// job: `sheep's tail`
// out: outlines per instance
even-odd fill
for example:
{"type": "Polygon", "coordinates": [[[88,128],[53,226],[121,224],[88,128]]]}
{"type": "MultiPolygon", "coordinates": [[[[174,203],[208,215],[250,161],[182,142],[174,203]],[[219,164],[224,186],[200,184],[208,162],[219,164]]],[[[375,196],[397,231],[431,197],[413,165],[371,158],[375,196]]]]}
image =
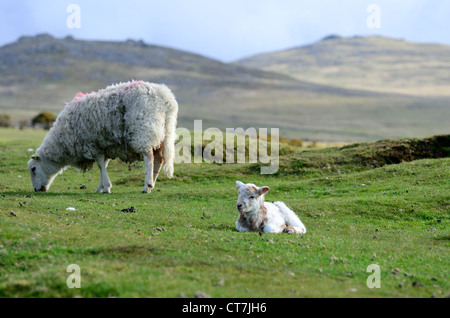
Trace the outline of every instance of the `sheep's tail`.
{"type": "Polygon", "coordinates": [[[163,155],[164,163],[163,168],[165,173],[169,178],[173,178],[174,168],[175,149],[176,133],[177,118],[178,110],[178,105],[175,99],[173,97],[168,103],[168,108],[166,113],[165,134],[165,138],[163,142],[163,155]]]}

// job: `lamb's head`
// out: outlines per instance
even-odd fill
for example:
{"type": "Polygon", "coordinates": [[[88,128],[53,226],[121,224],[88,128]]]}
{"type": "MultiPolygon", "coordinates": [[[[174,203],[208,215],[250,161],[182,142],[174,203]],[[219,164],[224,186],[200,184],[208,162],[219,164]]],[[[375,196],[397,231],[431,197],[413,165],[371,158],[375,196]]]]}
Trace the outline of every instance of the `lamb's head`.
{"type": "Polygon", "coordinates": [[[264,204],[264,194],[269,191],[269,187],[265,186],[261,187],[257,187],[256,185],[252,184],[245,184],[239,181],[236,181],[236,185],[238,189],[238,195],[237,208],[239,212],[244,213],[253,213],[259,211],[262,204],[264,204]]]}
{"type": "Polygon", "coordinates": [[[34,191],[48,191],[51,184],[56,176],[61,170],[59,166],[54,162],[45,159],[37,155],[33,155],[29,161],[28,166],[34,191]]]}

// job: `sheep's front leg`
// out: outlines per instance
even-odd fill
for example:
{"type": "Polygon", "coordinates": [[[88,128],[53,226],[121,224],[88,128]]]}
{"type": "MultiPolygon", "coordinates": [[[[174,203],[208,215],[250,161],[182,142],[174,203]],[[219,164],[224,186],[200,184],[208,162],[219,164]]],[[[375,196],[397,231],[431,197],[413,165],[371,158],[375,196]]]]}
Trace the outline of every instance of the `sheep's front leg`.
{"type": "Polygon", "coordinates": [[[100,182],[99,186],[96,190],[96,192],[111,193],[111,190],[112,184],[107,173],[106,169],[109,163],[110,159],[105,160],[104,156],[102,156],[97,159],[97,163],[100,170],[100,182]]]}
{"type": "Polygon", "coordinates": [[[143,155],[145,167],[145,184],[142,193],[150,193],[154,186],[153,173],[154,159],[153,150],[151,150],[149,154],[145,154],[143,155]]]}

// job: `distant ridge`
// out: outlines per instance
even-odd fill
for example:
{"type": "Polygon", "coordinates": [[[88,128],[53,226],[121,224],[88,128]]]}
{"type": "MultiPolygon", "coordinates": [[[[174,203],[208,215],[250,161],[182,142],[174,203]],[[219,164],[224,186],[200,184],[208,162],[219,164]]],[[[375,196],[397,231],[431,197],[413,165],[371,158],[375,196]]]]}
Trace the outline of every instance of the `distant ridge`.
{"type": "Polygon", "coordinates": [[[428,96],[450,96],[450,46],[439,44],[416,43],[380,36],[365,36],[343,37],[336,35],[330,35],[315,43],[290,49],[247,57],[236,62],[237,65],[285,74],[301,80],[347,88],[384,92],[428,96]]]}
{"type": "MultiPolygon", "coordinates": [[[[12,80],[24,82],[35,80],[28,75],[34,73],[42,79],[60,79],[71,75],[64,73],[65,68],[70,71],[70,67],[75,65],[77,61],[98,61],[125,64],[125,65],[182,71],[189,72],[193,71],[214,76],[219,73],[223,76],[245,76],[250,78],[271,77],[286,78],[286,76],[271,74],[257,70],[249,70],[236,65],[230,65],[196,54],[165,47],[147,44],[141,40],[127,40],[122,42],[77,40],[70,36],[60,39],[47,34],[39,34],[35,36],[22,36],[16,42],[0,47],[0,72],[8,74],[16,73],[18,77],[12,80]]],[[[120,79],[113,76],[107,81],[109,82],[120,79]]],[[[0,82],[8,79],[0,78],[0,82]]]]}
{"type": "Polygon", "coordinates": [[[334,40],[343,38],[339,35],[333,34],[331,35],[329,35],[321,39],[323,40],[320,41],[334,40]]]}
{"type": "Polygon", "coordinates": [[[344,38],[334,35],[308,46],[247,58],[236,63],[225,63],[190,52],[149,44],[139,40],[128,40],[120,42],[79,40],[72,37],[56,38],[47,33],[34,36],[24,36],[12,43],[0,47],[0,114],[11,115],[13,122],[30,118],[41,111],[50,111],[56,114],[79,92],[85,93],[103,88],[113,83],[135,80],[164,83],[172,89],[180,105],[178,125],[192,130],[194,119],[202,119],[204,128],[215,127],[222,129],[230,127],[279,128],[282,136],[321,141],[361,141],[402,137],[419,137],[448,133],[449,98],[438,89],[448,82],[446,46],[430,45],[427,50],[414,50],[417,44],[377,37],[364,37],[344,38]],[[424,92],[413,86],[427,79],[424,92]],[[399,83],[389,79],[392,75],[398,76],[399,83]],[[405,56],[411,56],[409,62],[404,60],[405,56]],[[386,68],[386,58],[390,67],[386,68]]]}

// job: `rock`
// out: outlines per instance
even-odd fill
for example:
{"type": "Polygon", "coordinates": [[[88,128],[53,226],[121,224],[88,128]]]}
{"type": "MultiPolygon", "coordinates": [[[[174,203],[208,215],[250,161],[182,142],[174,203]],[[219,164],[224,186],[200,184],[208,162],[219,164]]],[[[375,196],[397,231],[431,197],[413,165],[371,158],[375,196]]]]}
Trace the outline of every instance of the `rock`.
{"type": "Polygon", "coordinates": [[[412,283],[413,288],[414,287],[423,287],[424,285],[422,283],[415,281],[412,283]]]}
{"type": "Polygon", "coordinates": [[[434,228],[432,227],[428,229],[428,232],[434,232],[438,231],[434,228]]]}
{"type": "Polygon", "coordinates": [[[17,217],[17,215],[14,211],[10,211],[10,216],[17,217]]]}
{"type": "Polygon", "coordinates": [[[132,207],[119,210],[117,211],[120,211],[124,213],[136,213],[135,207],[133,205],[132,207]]]}
{"type": "Polygon", "coordinates": [[[194,295],[195,298],[211,298],[211,296],[201,291],[197,291],[194,295]]]}
{"type": "Polygon", "coordinates": [[[207,213],[203,212],[203,217],[202,215],[201,219],[210,219],[211,217],[212,216],[205,214],[207,213]]]}
{"type": "Polygon", "coordinates": [[[339,258],[333,255],[330,259],[331,262],[335,262],[339,261],[339,258]]]}

